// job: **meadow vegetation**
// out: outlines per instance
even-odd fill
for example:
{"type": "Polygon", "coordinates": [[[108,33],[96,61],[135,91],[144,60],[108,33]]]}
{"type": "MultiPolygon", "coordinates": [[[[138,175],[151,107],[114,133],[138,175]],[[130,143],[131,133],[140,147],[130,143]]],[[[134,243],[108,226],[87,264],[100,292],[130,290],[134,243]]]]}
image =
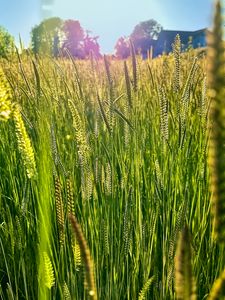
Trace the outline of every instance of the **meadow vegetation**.
{"type": "Polygon", "coordinates": [[[152,59],[143,60],[136,55],[131,43],[132,57],[124,61],[110,59],[106,56],[102,59],[74,60],[68,51],[67,58],[35,57],[28,52],[8,60],[1,60],[0,89],[0,298],[5,299],[131,299],[218,299],[224,284],[224,275],[220,276],[225,266],[224,245],[224,159],[224,90],[225,82],[221,11],[218,0],[213,32],[209,44],[209,54],[191,49],[182,54],[179,36],[174,40],[173,53],[152,59]],[[208,145],[210,145],[209,165],[207,159],[208,145]]]}

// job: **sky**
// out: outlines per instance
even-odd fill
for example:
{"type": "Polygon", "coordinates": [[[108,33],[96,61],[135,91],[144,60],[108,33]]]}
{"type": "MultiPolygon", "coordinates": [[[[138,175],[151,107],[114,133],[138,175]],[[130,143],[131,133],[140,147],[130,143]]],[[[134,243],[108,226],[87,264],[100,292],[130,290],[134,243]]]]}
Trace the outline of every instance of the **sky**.
{"type": "Polygon", "coordinates": [[[164,29],[179,30],[197,30],[211,25],[212,11],[213,0],[0,0],[0,25],[4,27],[18,40],[19,34],[26,47],[29,45],[31,28],[40,22],[43,18],[56,16],[65,19],[72,19],[79,20],[83,28],[91,30],[93,35],[99,36],[99,42],[102,53],[113,53],[117,39],[122,36],[129,36],[138,22],[154,19],[163,26],[164,29]]]}

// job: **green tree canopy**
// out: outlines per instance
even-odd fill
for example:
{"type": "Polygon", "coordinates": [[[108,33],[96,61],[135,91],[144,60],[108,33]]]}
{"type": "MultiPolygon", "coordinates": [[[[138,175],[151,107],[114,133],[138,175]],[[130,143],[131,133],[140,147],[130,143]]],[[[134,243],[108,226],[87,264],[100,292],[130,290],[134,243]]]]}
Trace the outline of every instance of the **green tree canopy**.
{"type": "Polygon", "coordinates": [[[63,44],[63,49],[67,49],[73,56],[78,56],[83,54],[80,53],[83,53],[83,49],[82,44],[84,40],[84,31],[79,22],[80,21],[68,19],[64,22],[63,27],[64,36],[65,36],[63,44]]]}
{"type": "Polygon", "coordinates": [[[158,22],[153,19],[149,19],[151,20],[143,21],[136,25],[130,37],[133,42],[136,52],[139,48],[143,54],[146,50],[148,47],[149,49],[149,45],[153,44],[154,42],[158,37],[162,29],[162,27],[158,22]]]}
{"type": "Polygon", "coordinates": [[[89,36],[90,31],[85,31],[80,25],[79,21],[70,19],[64,21],[59,18],[54,17],[45,20],[38,25],[33,28],[31,34],[31,47],[34,54],[48,54],[55,57],[59,56],[61,50],[61,55],[66,55],[66,50],[68,50],[72,56],[77,57],[82,59],[88,57],[91,53],[97,58],[101,57],[99,44],[98,43],[98,36],[89,36]]]}
{"type": "Polygon", "coordinates": [[[12,53],[14,50],[15,45],[14,42],[14,38],[9,34],[7,30],[0,26],[0,57],[7,58],[8,55],[12,54],[12,53]]]}
{"type": "Polygon", "coordinates": [[[32,49],[35,54],[48,54],[56,56],[58,52],[60,39],[59,37],[61,34],[61,28],[63,23],[61,19],[57,17],[52,17],[54,18],[50,18],[43,21],[38,25],[33,28],[31,32],[31,45],[32,49]]]}
{"type": "Polygon", "coordinates": [[[120,37],[117,41],[116,45],[115,46],[115,53],[116,57],[120,58],[121,59],[125,59],[130,56],[130,51],[129,38],[125,37],[120,37]]]}

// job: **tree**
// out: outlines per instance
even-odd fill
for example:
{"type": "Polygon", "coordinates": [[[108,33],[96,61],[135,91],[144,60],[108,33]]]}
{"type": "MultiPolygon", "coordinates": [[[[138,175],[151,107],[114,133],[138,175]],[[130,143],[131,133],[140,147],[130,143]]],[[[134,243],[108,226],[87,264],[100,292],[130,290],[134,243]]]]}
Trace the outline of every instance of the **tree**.
{"type": "Polygon", "coordinates": [[[14,51],[15,46],[14,45],[14,40],[12,36],[7,32],[7,30],[0,26],[0,57],[7,58],[8,56],[9,55],[13,53],[14,51]]]}
{"type": "Polygon", "coordinates": [[[54,56],[58,54],[58,52],[60,45],[60,40],[59,36],[61,35],[62,20],[61,19],[57,17],[52,17],[54,18],[50,18],[43,21],[38,25],[33,28],[31,32],[31,43],[32,49],[35,54],[48,54],[54,56]]]}
{"type": "Polygon", "coordinates": [[[32,29],[31,34],[31,48],[34,54],[36,55],[40,53],[41,46],[42,40],[42,27],[39,25],[37,25],[32,29]]]}
{"type": "Polygon", "coordinates": [[[49,54],[57,58],[60,54],[60,50],[62,50],[62,55],[65,55],[67,49],[71,54],[71,55],[78,58],[83,59],[90,55],[90,51],[97,59],[101,56],[100,52],[100,48],[97,40],[98,38],[97,36],[91,37],[88,30],[85,34],[83,29],[78,21],[74,20],[69,20],[63,21],[59,18],[50,18],[45,20],[38,25],[33,28],[31,34],[31,44],[34,54],[49,54]]]}
{"type": "Polygon", "coordinates": [[[124,59],[128,58],[130,54],[130,51],[129,38],[125,37],[120,37],[117,42],[115,46],[115,54],[117,58],[124,59]]]}
{"type": "Polygon", "coordinates": [[[84,52],[85,58],[90,56],[91,52],[95,58],[101,58],[100,47],[97,40],[98,40],[99,37],[98,36],[92,37],[89,35],[89,31],[86,31],[86,35],[83,42],[84,52]]]}
{"type": "Polygon", "coordinates": [[[157,39],[162,29],[162,26],[154,20],[150,18],[150,20],[142,22],[141,22],[137,25],[135,27],[130,37],[134,45],[136,53],[140,48],[142,55],[147,53],[147,52],[157,39]]]}
{"type": "Polygon", "coordinates": [[[83,49],[82,44],[84,40],[84,31],[79,22],[80,21],[74,20],[66,20],[63,25],[64,40],[62,48],[65,49],[66,49],[70,52],[72,56],[77,57],[79,57],[79,54],[80,56],[83,49]]]}
{"type": "Polygon", "coordinates": [[[60,39],[58,34],[57,33],[54,37],[53,42],[53,55],[54,57],[58,57],[59,56],[60,44],[60,39]]]}

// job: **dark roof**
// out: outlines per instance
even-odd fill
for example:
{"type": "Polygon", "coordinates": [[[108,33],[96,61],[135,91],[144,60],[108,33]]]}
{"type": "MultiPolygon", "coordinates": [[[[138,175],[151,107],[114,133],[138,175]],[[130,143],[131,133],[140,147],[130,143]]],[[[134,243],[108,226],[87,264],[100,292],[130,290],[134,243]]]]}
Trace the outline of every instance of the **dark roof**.
{"type": "Polygon", "coordinates": [[[174,42],[176,35],[179,35],[181,40],[181,44],[186,45],[188,45],[189,39],[191,37],[192,37],[193,43],[194,48],[196,48],[199,43],[203,46],[205,42],[205,38],[207,30],[207,28],[206,28],[194,31],[189,31],[169,30],[162,30],[159,35],[156,45],[155,53],[156,55],[160,54],[164,51],[169,53],[172,49],[172,45],[174,42]]]}
{"type": "Polygon", "coordinates": [[[177,35],[179,35],[182,41],[185,40],[188,42],[190,36],[194,38],[195,37],[201,34],[205,34],[207,29],[206,28],[195,31],[186,31],[168,30],[162,30],[159,35],[158,40],[158,41],[162,40],[166,40],[165,39],[169,42],[171,41],[173,43],[176,36],[177,35]]]}

